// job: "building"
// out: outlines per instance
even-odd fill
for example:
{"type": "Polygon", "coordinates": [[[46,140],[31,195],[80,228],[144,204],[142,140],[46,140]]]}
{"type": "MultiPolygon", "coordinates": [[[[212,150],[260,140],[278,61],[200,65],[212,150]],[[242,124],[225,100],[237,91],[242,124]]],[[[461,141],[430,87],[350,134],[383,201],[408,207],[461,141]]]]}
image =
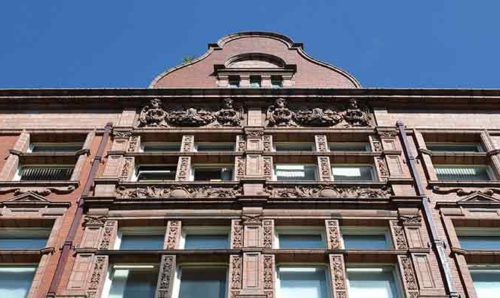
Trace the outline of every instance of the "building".
{"type": "Polygon", "coordinates": [[[229,35],[210,45],[206,55],[159,75],[146,89],[0,90],[0,293],[0,297],[119,297],[230,298],[399,297],[496,297],[500,289],[500,90],[365,89],[348,73],[308,56],[301,45],[280,34],[252,32],[229,35]]]}

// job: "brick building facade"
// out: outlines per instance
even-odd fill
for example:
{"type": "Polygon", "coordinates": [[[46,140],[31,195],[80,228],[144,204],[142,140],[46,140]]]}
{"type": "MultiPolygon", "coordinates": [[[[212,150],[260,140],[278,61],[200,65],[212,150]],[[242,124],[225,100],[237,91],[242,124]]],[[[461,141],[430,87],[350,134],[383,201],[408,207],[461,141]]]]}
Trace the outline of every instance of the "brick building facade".
{"type": "Polygon", "coordinates": [[[0,205],[0,297],[229,297],[233,298],[350,297],[457,297],[486,298],[500,295],[500,196],[500,90],[365,89],[348,73],[307,56],[301,45],[279,34],[251,32],[225,36],[201,57],[159,75],[146,89],[0,90],[0,205]]]}

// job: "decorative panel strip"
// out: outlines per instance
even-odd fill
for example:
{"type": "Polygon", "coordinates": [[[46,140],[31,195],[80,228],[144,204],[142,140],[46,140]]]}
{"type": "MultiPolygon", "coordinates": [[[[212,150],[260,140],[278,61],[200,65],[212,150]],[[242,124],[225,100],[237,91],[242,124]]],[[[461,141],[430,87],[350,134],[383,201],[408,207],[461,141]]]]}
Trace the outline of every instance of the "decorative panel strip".
{"type": "Polygon", "coordinates": [[[194,136],[192,135],[185,135],[182,137],[181,152],[190,152],[194,151],[194,136]]]}
{"type": "Polygon", "coordinates": [[[327,152],[329,151],[328,148],[327,136],[325,135],[315,135],[315,141],[316,151],[321,152],[327,152]]]}
{"type": "Polygon", "coordinates": [[[231,232],[231,248],[234,249],[238,249],[243,247],[243,228],[242,221],[238,219],[234,219],[233,221],[232,219],[231,232]]]}
{"type": "Polygon", "coordinates": [[[263,277],[262,275],[263,281],[263,285],[264,293],[266,298],[271,298],[275,297],[275,291],[274,287],[275,283],[274,279],[275,275],[275,259],[274,255],[263,255],[263,277]]]}
{"type": "Polygon", "coordinates": [[[113,249],[115,240],[117,236],[118,224],[119,223],[115,220],[107,220],[105,224],[103,229],[102,230],[102,234],[98,248],[101,250],[106,250],[113,249]]]}
{"type": "Polygon", "coordinates": [[[187,157],[181,156],[183,157],[179,157],[178,166],[177,164],[176,179],[178,181],[190,181],[190,177],[191,157],[187,157]]]}
{"type": "Polygon", "coordinates": [[[406,250],[408,249],[408,245],[405,233],[404,227],[399,224],[401,223],[397,220],[391,220],[390,222],[390,226],[393,243],[395,247],[395,249],[400,250],[406,250]]]}
{"type": "Polygon", "coordinates": [[[326,227],[327,239],[327,245],[328,249],[340,249],[341,247],[341,238],[339,225],[338,220],[326,220],[325,223],[326,227]]]}
{"type": "Polygon", "coordinates": [[[171,220],[169,221],[168,221],[164,247],[169,250],[177,249],[178,247],[181,235],[181,221],[177,220],[171,220]]]}
{"type": "Polygon", "coordinates": [[[268,219],[266,219],[262,221],[263,235],[263,247],[266,248],[272,248],[273,246],[274,232],[274,220],[268,219]]]}
{"type": "Polygon", "coordinates": [[[343,255],[339,254],[340,255],[331,254],[329,257],[330,264],[330,268],[332,284],[333,297],[338,298],[348,298],[347,294],[346,277],[344,259],[343,255]]]}
{"type": "Polygon", "coordinates": [[[418,285],[415,272],[413,267],[412,262],[410,257],[401,255],[402,256],[398,256],[398,260],[399,270],[401,272],[403,283],[404,291],[407,297],[411,298],[418,297],[418,285]]]}
{"type": "Polygon", "coordinates": [[[100,297],[100,293],[102,292],[103,285],[106,278],[106,274],[108,270],[108,265],[109,261],[108,256],[98,255],[100,256],[95,256],[93,266],[92,273],[88,282],[87,297],[91,298],[100,297]]]}
{"type": "Polygon", "coordinates": [[[161,261],[156,291],[155,298],[169,298],[172,296],[172,292],[175,274],[176,268],[176,255],[162,255],[161,261]]]}
{"type": "Polygon", "coordinates": [[[318,156],[318,160],[319,176],[320,174],[319,180],[322,181],[331,181],[332,179],[332,175],[331,170],[330,161],[329,157],[324,156],[320,156],[319,158],[318,156]]]}

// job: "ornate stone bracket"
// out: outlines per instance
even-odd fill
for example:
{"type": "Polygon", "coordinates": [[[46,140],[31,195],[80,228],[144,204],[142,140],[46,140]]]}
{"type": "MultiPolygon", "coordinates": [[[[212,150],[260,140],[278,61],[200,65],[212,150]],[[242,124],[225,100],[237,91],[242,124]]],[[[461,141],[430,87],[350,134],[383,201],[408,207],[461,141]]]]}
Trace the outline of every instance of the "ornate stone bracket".
{"type": "Polygon", "coordinates": [[[495,194],[500,194],[500,189],[498,188],[480,188],[482,189],[476,188],[466,189],[459,187],[454,187],[450,188],[437,186],[433,186],[432,189],[434,193],[443,194],[455,193],[459,196],[465,196],[473,194],[481,194],[489,196],[491,196],[495,194]]]}

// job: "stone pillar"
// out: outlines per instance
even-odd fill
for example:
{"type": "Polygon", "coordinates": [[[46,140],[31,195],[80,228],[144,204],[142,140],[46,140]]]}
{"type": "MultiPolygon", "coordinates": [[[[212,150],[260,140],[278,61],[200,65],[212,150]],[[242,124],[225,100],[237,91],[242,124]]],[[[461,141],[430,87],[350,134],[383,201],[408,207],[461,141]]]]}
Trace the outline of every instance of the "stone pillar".
{"type": "Polygon", "coordinates": [[[341,247],[341,240],[340,229],[338,220],[325,220],[325,224],[327,239],[327,248],[330,250],[336,249],[340,249],[341,247]]]}
{"type": "MultiPolygon", "coordinates": [[[[491,140],[489,135],[487,131],[483,131],[481,134],[481,140],[485,151],[489,152],[495,149],[495,147],[492,141],[491,140]]],[[[490,157],[491,161],[491,167],[497,177],[500,177],[500,156],[498,152],[494,154],[493,153],[490,157]]]]}
{"type": "Polygon", "coordinates": [[[12,153],[12,151],[23,152],[27,152],[30,144],[30,134],[25,131],[23,131],[16,142],[13,149],[9,155],[0,173],[0,181],[11,181],[15,176],[19,166],[19,155],[12,153]]]}
{"type": "Polygon", "coordinates": [[[346,273],[344,260],[344,256],[341,254],[329,254],[329,263],[331,276],[332,286],[331,285],[332,293],[332,297],[339,298],[348,298],[347,290],[346,273]]]}
{"type": "Polygon", "coordinates": [[[419,294],[418,285],[415,272],[413,267],[411,258],[407,256],[403,255],[398,255],[398,266],[401,273],[403,284],[403,290],[406,297],[411,298],[417,298],[419,294]]]}
{"type": "Polygon", "coordinates": [[[194,135],[183,135],[181,143],[181,152],[193,152],[195,148],[194,139],[194,135]]]}
{"type": "Polygon", "coordinates": [[[176,181],[190,181],[191,179],[190,174],[191,176],[191,157],[184,156],[180,156],[178,162],[176,173],[176,181]]]}
{"type": "Polygon", "coordinates": [[[180,241],[182,232],[182,222],[178,220],[169,220],[167,226],[165,238],[164,243],[164,249],[171,250],[178,249],[180,245],[180,241]]]}
{"type": "Polygon", "coordinates": [[[176,255],[162,255],[161,262],[159,270],[157,285],[156,291],[155,298],[168,298],[172,297],[172,292],[176,269],[177,271],[176,264],[176,255]]]}
{"type": "Polygon", "coordinates": [[[326,135],[315,135],[315,148],[317,152],[329,152],[327,137],[326,135]]]}
{"type": "Polygon", "coordinates": [[[108,271],[109,261],[109,256],[98,255],[93,257],[93,263],[91,271],[92,272],[88,280],[87,295],[88,298],[100,297],[106,277],[108,271]]]}
{"type": "Polygon", "coordinates": [[[331,169],[330,158],[327,156],[318,156],[317,159],[319,177],[318,177],[320,181],[332,181],[332,174],[331,169]]]}

